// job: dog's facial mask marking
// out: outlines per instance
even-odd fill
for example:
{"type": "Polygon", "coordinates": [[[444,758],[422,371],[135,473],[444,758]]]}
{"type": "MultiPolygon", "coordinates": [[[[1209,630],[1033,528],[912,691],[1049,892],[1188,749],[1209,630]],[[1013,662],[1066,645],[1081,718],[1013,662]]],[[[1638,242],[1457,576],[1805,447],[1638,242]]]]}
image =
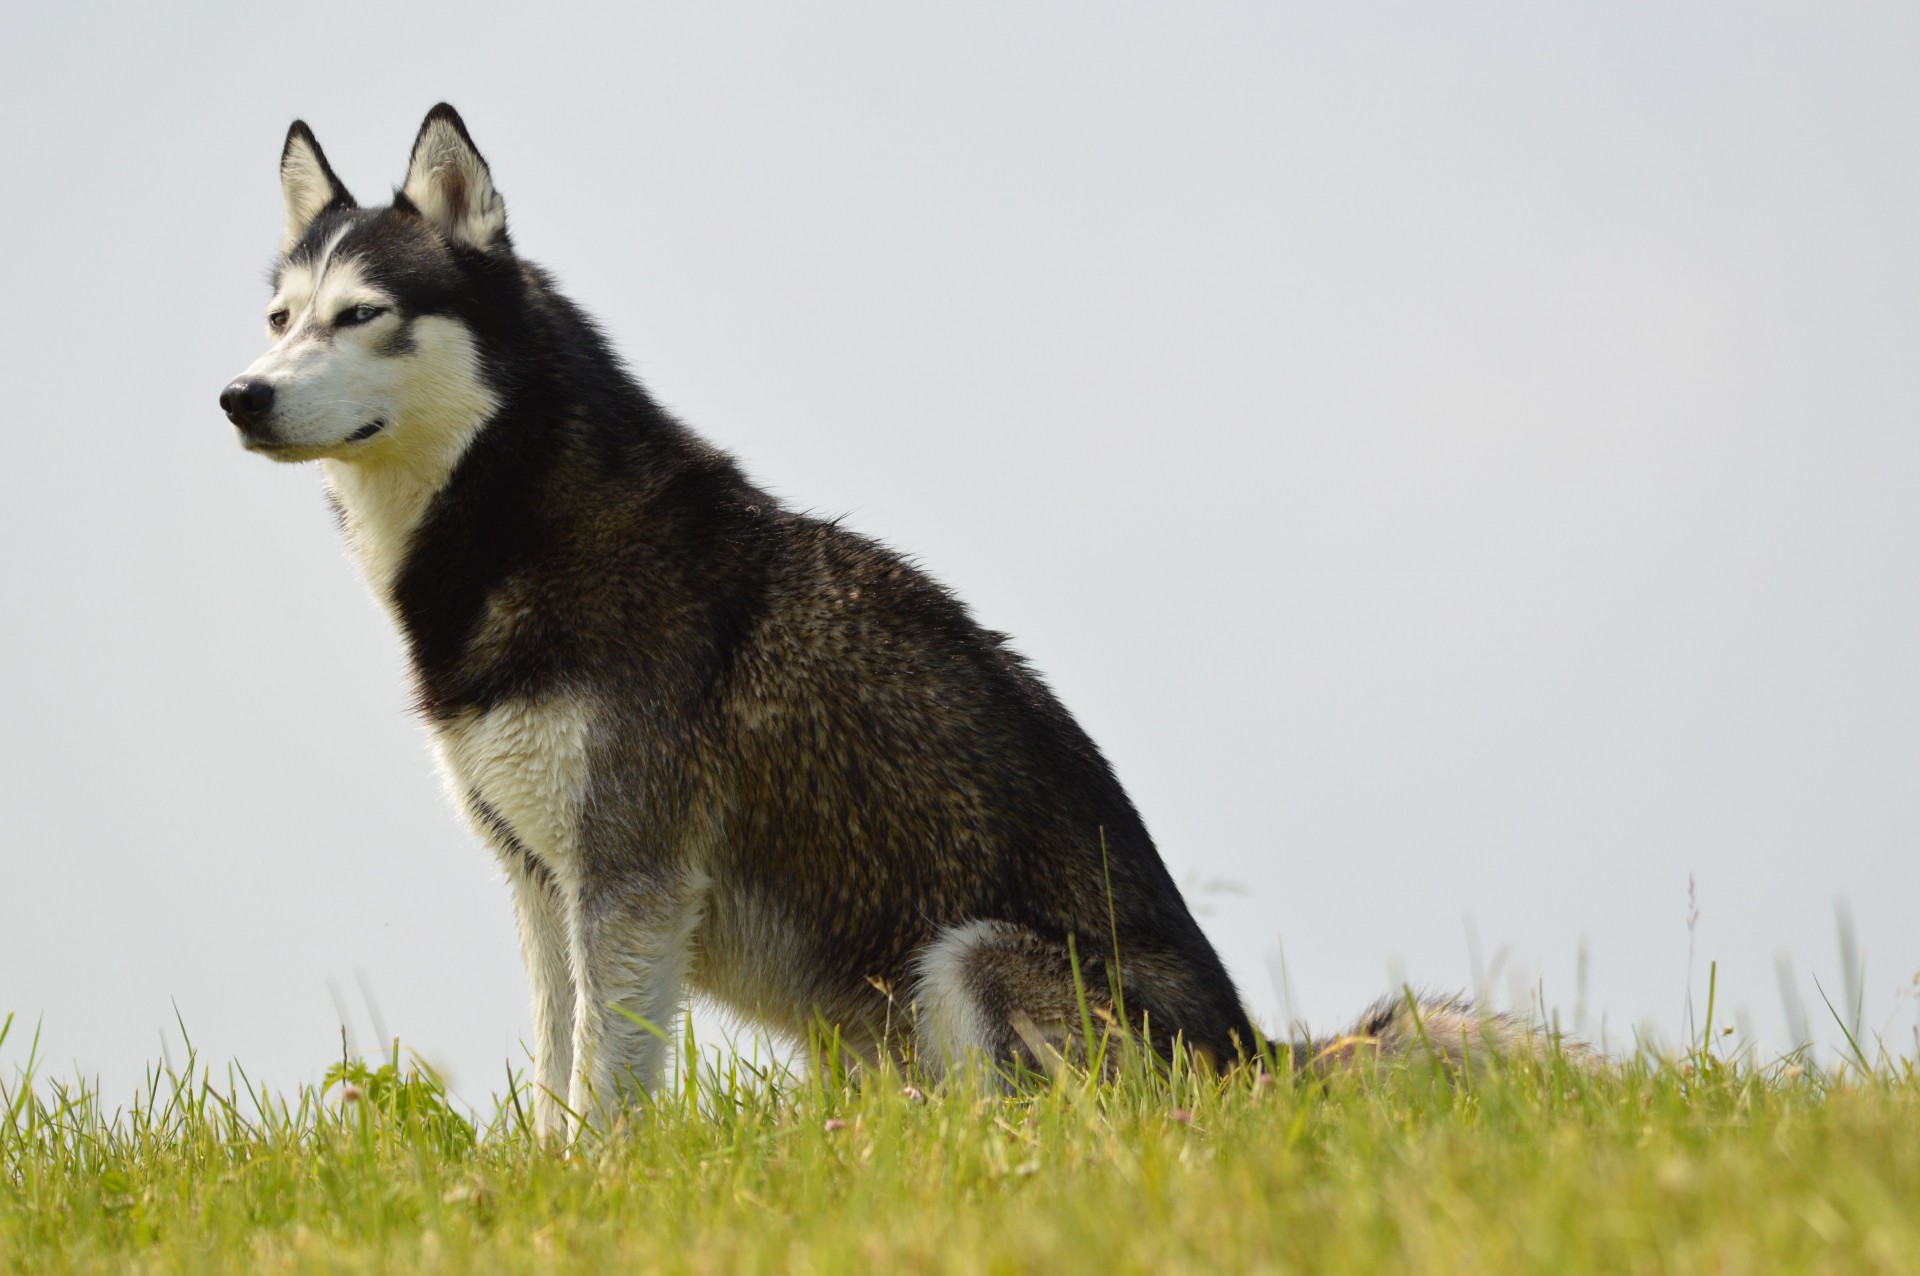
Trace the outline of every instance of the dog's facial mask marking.
{"type": "Polygon", "coordinates": [[[443,477],[481,425],[498,409],[473,333],[461,319],[408,306],[405,281],[459,268],[449,248],[506,253],[505,209],[484,162],[452,110],[439,107],[426,118],[410,152],[407,183],[390,210],[361,211],[332,170],[312,131],[301,121],[290,128],[280,162],[287,231],[265,324],[272,347],[230,385],[220,400],[250,449],[286,461],[329,459],[378,468],[423,469],[422,483],[443,477]]]}
{"type": "Polygon", "coordinates": [[[283,268],[267,320],[272,347],[249,367],[236,384],[255,383],[272,387],[271,417],[246,426],[247,446],[282,459],[306,459],[335,454],[380,434],[407,408],[410,369],[392,352],[418,349],[407,331],[413,325],[398,313],[396,300],[367,281],[361,262],[340,258],[335,241],[317,267],[297,262],[283,268]]]}

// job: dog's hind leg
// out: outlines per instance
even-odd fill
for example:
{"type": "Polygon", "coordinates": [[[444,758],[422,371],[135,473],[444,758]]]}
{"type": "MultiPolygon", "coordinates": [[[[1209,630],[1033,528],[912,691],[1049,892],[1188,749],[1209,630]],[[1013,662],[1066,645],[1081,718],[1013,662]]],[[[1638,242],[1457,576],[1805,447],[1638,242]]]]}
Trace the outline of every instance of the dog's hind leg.
{"type": "Polygon", "coordinates": [[[1063,942],[1051,940],[1024,926],[980,919],[944,929],[918,956],[913,999],[915,1047],[921,1064],[935,1074],[951,1074],[967,1067],[1021,1062],[1044,1070],[1061,1058],[1079,1055],[1089,1018],[1097,1035],[1114,1022],[1103,964],[1098,957],[1079,957],[1079,984],[1075,984],[1074,957],[1063,942]],[[1082,1018],[1083,995],[1088,1019],[1082,1018]]]}
{"type": "MultiPolygon", "coordinates": [[[[1162,1060],[1173,1058],[1177,1041],[1193,1060],[1211,1067],[1229,1067],[1252,1052],[1257,1042],[1231,983],[1209,950],[1193,945],[1125,950],[1114,956],[1097,939],[1074,947],[1027,927],[994,920],[977,920],[944,929],[919,953],[914,998],[916,1049],[925,1067],[947,1073],[973,1060],[994,1063],[1020,1062],[1047,1070],[1063,1058],[1083,1062],[1089,1045],[1097,1046],[1110,1031],[1128,1034],[1162,1060]]],[[[1105,1055],[1109,1066],[1117,1064],[1123,1052],[1110,1048],[1105,1055]]]]}

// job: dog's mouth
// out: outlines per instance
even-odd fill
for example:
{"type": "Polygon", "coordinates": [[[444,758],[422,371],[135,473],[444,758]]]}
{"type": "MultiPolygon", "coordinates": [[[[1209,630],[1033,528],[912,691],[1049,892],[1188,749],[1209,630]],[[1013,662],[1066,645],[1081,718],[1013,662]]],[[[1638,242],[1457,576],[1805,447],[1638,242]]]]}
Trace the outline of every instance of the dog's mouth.
{"type": "Polygon", "coordinates": [[[281,462],[300,462],[319,459],[328,454],[326,449],[318,449],[307,445],[286,443],[244,438],[243,445],[248,451],[281,462]]]}
{"type": "Polygon", "coordinates": [[[382,418],[368,423],[354,431],[339,443],[325,446],[265,439],[242,433],[242,444],[248,450],[277,460],[298,461],[321,459],[336,452],[342,446],[358,444],[371,439],[386,429],[390,422],[382,418]]]}

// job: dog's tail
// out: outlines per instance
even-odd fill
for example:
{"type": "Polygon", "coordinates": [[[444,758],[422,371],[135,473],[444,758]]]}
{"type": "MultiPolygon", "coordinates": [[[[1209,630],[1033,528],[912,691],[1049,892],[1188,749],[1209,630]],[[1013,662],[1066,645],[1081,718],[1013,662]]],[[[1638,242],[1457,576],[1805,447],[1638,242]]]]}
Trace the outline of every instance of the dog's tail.
{"type": "Polygon", "coordinates": [[[1582,1070],[1596,1065],[1600,1056],[1582,1040],[1549,1032],[1512,1015],[1479,1007],[1462,995],[1442,996],[1405,994],[1380,997],[1346,1033],[1294,1043],[1289,1050],[1295,1070],[1323,1076],[1367,1067],[1370,1063],[1397,1064],[1428,1059],[1450,1073],[1466,1072],[1502,1060],[1562,1060],[1582,1070]]]}

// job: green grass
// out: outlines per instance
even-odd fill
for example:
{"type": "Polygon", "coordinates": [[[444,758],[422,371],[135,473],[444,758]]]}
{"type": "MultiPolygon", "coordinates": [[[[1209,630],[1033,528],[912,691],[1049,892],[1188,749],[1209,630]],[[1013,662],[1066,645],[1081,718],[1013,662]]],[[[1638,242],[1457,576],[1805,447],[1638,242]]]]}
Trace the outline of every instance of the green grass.
{"type": "Polygon", "coordinates": [[[1702,1051],[1679,1063],[1642,1059],[1587,1076],[1559,1061],[1510,1063],[1450,1081],[1423,1065],[1318,1083],[1240,1074],[1220,1080],[1129,1064],[1111,1081],[1072,1074],[998,1095],[963,1085],[921,1094],[891,1075],[756,1074],[736,1061],[686,1077],[623,1127],[566,1155],[527,1136],[518,1094],[476,1124],[453,1109],[431,1074],[393,1062],[337,1068],[325,1090],[269,1097],[240,1072],[154,1072],[139,1103],[113,1112],[87,1091],[27,1075],[0,1089],[0,1269],[25,1272],[106,1271],[1163,1272],[1869,1272],[1920,1271],[1920,1077],[1906,1060],[1838,1069],[1739,1067],[1702,1051]]]}

